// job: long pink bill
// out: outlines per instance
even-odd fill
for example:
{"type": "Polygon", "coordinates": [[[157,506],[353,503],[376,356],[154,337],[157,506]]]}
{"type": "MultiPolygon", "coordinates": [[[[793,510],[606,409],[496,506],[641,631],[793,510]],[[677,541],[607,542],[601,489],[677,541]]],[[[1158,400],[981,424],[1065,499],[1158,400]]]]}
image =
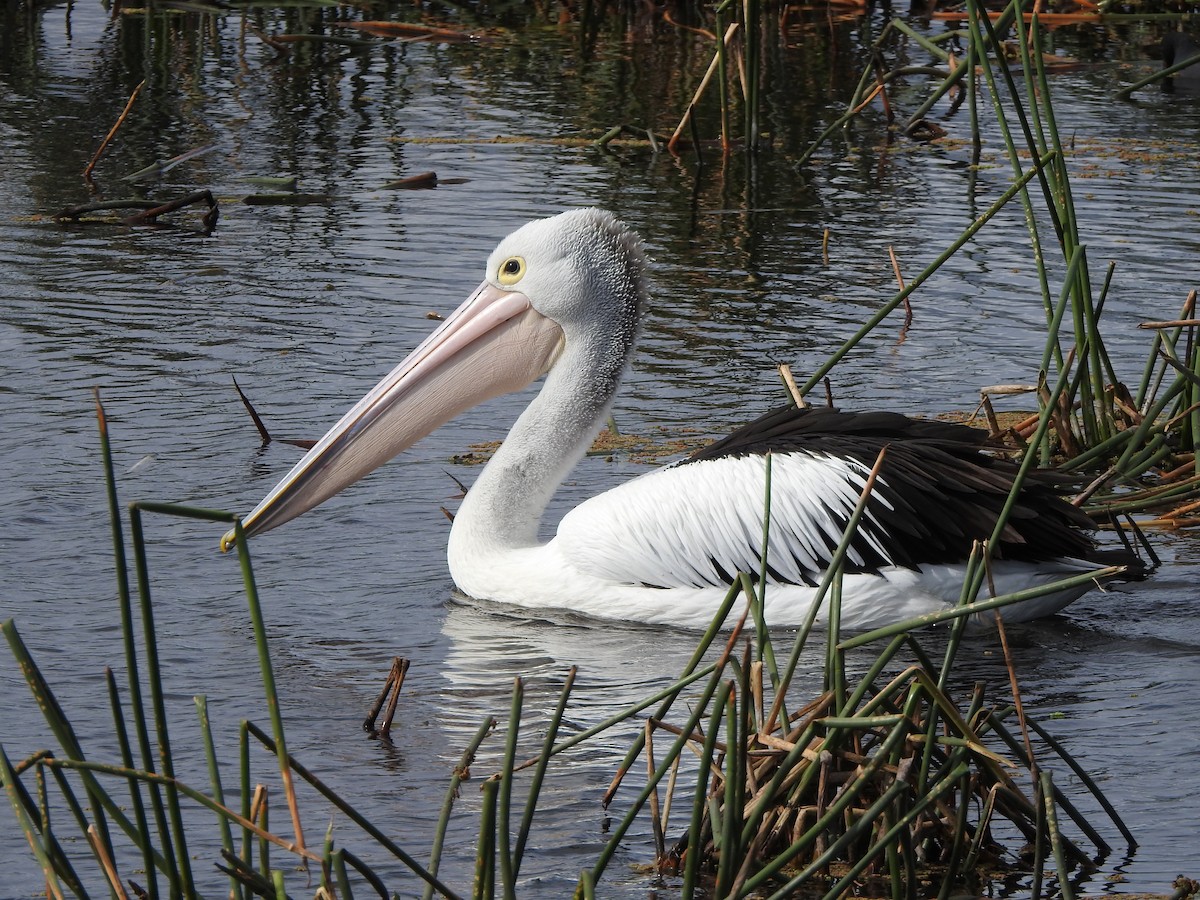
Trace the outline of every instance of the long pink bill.
{"type": "MultiPolygon", "coordinates": [[[[488,399],[523,388],[550,369],[564,339],[560,327],[534,310],[525,294],[500,289],[485,281],[464,303],[336,423],[242,522],[247,536],[270,530],[314,507],[349,486],[460,413],[488,399]]],[[[234,531],[225,534],[220,544],[225,551],[233,544],[234,531]]]]}

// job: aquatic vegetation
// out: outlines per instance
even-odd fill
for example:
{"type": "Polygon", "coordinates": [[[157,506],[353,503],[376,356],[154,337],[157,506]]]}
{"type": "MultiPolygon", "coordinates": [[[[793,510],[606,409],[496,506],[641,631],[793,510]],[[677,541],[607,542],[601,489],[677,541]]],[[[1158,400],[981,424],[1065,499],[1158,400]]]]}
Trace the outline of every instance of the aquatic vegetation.
{"type": "MultiPolygon", "coordinates": [[[[515,746],[522,716],[522,681],[515,682],[501,771],[482,782],[483,799],[473,896],[513,895],[544,775],[555,757],[655,705],[605,798],[610,801],[643,753],[649,772],[599,857],[580,877],[580,895],[590,896],[634,820],[648,810],[655,823],[659,871],[680,873],[685,897],[706,883],[721,896],[743,896],[815,883],[840,896],[881,856],[893,896],[905,896],[937,866],[943,891],[999,857],[994,823],[1002,817],[1034,846],[1034,872],[1053,855],[1064,895],[1072,867],[1090,858],[1055,823],[1061,807],[1103,855],[1110,846],[1069,802],[1037,762],[1053,752],[1099,797],[1132,847],[1133,838],[1083,772],[1042,729],[1024,718],[1017,691],[1015,709],[987,707],[980,689],[961,710],[944,685],[968,615],[1022,600],[1022,594],[965,604],[941,617],[956,622],[939,668],[909,634],[919,620],[842,641],[837,627],[841,562],[870,490],[868,485],[822,592],[831,608],[831,627],[825,635],[825,692],[815,698],[792,698],[788,689],[811,632],[812,619],[797,635],[784,663],[762,616],[762,586],[742,575],[676,682],[605,721],[562,739],[560,725],[571,698],[574,672],[568,674],[538,758],[519,764],[515,746]],[[848,675],[846,651],[887,638],[887,645],[856,683],[848,675]],[[512,801],[520,771],[532,767],[526,803],[518,819],[512,801]],[[887,674],[904,647],[918,660],[895,674],[887,674]],[[672,819],[668,811],[689,792],[693,805],[672,819]],[[701,754],[696,770],[682,764],[689,748],[701,754]],[[654,749],[662,732],[674,735],[668,750],[654,749]],[[1015,772],[1023,767],[1032,795],[1019,785],[1015,772]],[[674,787],[664,803],[660,783],[667,776],[674,787]],[[984,814],[968,821],[973,796],[984,814]],[[684,836],[668,845],[667,836],[683,827],[684,836]],[[988,735],[1000,736],[1000,750],[988,746],[988,735]],[[1009,731],[1014,712],[1022,740],[1009,731]],[[1034,751],[1031,732],[1049,749],[1034,751]],[[740,604],[740,619],[726,621],[740,604]]],[[[173,745],[158,656],[143,519],[164,514],[229,523],[227,513],[143,501],[129,507],[135,587],[128,576],[104,411],[97,405],[111,508],[127,681],[124,696],[111,670],[105,677],[121,759],[100,763],[87,754],[11,620],[2,626],[6,638],[59,746],[14,763],[0,750],[0,770],[10,802],[53,896],[85,895],[87,878],[61,825],[51,826],[50,810],[66,805],[96,867],[116,894],[191,896],[211,885],[212,867],[193,864],[197,844],[221,848],[211,863],[228,877],[232,895],[284,896],[289,868],[313,866],[319,896],[351,897],[354,883],[365,883],[386,896],[381,878],[352,847],[362,840],[384,850],[427,884],[425,896],[465,896],[439,877],[439,858],[455,799],[480,744],[494,731],[496,718],[485,719],[454,772],[427,864],[399,845],[288,752],[264,621],[246,541],[233,520],[271,733],[248,721],[242,724],[236,787],[223,784],[204,697],[195,700],[205,742],[202,748],[173,745]],[[303,835],[299,780],[341,811],[348,819],[315,848],[303,835]],[[176,760],[198,753],[207,759],[211,782],[206,792],[175,777],[176,760]],[[217,840],[200,838],[183,824],[187,804],[216,814],[217,840]],[[249,743],[258,742],[278,760],[275,788],[250,768],[249,743]],[[141,882],[126,875],[133,859],[141,869],[141,882]]]]}

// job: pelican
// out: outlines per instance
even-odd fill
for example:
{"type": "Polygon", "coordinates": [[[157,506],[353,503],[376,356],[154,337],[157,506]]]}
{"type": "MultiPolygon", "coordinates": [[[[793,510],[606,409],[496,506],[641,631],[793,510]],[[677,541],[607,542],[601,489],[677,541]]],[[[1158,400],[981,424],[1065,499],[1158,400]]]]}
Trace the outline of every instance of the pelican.
{"type": "MultiPolygon", "coordinates": [[[[459,590],[470,597],[542,609],[565,609],[605,619],[695,627],[707,626],[737,573],[766,573],[765,616],[774,627],[802,622],[881,447],[889,450],[845,566],[840,623],[848,629],[871,628],[956,604],[972,542],[989,536],[1012,483],[1015,464],[983,452],[983,431],[884,412],[856,413],[790,407],[775,410],[677,464],[647,473],[582,503],[563,517],[550,541],[539,540],[540,519],[557,487],[585,453],[604,421],[631,359],[648,302],[647,261],[640,238],[611,214],[591,207],[532,222],[503,239],[489,257],[483,283],[409,355],[348,411],[243,520],[247,537],[272,529],[325,501],[463,411],[546,376],[544,383],[472,486],[454,519],[448,542],[448,568],[459,590]],[[767,453],[773,462],[766,566],[761,558],[767,453]]],[[[1100,569],[1087,515],[1063,499],[1060,481],[1048,471],[1029,476],[991,568],[995,592],[1005,593],[1100,569]]],[[[1092,583],[1007,607],[1006,622],[1030,619],[1056,612],[1092,587],[1092,583]]]]}

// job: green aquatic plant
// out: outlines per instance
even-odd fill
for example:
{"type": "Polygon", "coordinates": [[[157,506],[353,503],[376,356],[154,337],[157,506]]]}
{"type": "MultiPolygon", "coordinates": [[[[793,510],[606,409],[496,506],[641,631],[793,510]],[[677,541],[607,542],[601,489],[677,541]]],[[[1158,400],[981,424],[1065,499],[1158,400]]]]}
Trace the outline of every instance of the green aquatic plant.
{"type": "MultiPolygon", "coordinates": [[[[1013,713],[985,707],[979,690],[961,711],[945,686],[967,616],[1023,600],[1024,594],[964,603],[939,618],[954,620],[942,668],[936,667],[908,632],[927,623],[924,619],[843,640],[838,630],[842,560],[871,490],[869,481],[805,627],[798,631],[783,667],[762,614],[764,579],[741,575],[674,683],[592,727],[560,740],[560,726],[573,694],[574,669],[567,675],[538,756],[519,763],[516,750],[524,703],[523,680],[515,680],[499,772],[483,781],[474,883],[470,891],[456,891],[438,873],[460,786],[479,748],[495,731],[497,719],[487,716],[452,775],[427,862],[422,863],[288,752],[263,615],[248,550],[236,519],[222,512],[141,501],[129,507],[136,594],[128,577],[104,409],[96,401],[118,569],[118,601],[128,680],[125,699],[111,670],[105,676],[120,753],[115,762],[90,759],[12,621],[3,624],[4,635],[57,744],[14,764],[0,747],[0,773],[18,825],[22,828],[52,896],[87,895],[82,867],[92,865],[116,895],[195,896],[210,889],[214,869],[227,878],[231,896],[284,896],[288,872],[299,866],[319,869],[320,897],[351,897],[358,882],[387,896],[382,877],[350,845],[363,841],[391,856],[425,884],[425,896],[514,897],[545,774],[555,758],[617,725],[635,720],[643,723],[603,801],[611,801],[643,753],[648,772],[601,852],[579,879],[582,897],[594,890],[633,823],[649,809],[655,823],[658,871],[680,873],[685,897],[705,886],[726,897],[788,893],[801,884],[821,883],[830,895],[842,895],[882,858],[893,896],[903,896],[929,875],[928,859],[938,859],[944,887],[970,879],[983,859],[999,856],[989,825],[1002,817],[1030,842],[1055,848],[1061,882],[1086,855],[1059,830],[1051,813],[1062,807],[1102,853],[1109,847],[1056,789],[1034,759],[1004,728],[1013,713]],[[233,523],[271,734],[249,721],[241,724],[236,787],[224,784],[205,699],[196,698],[202,747],[173,744],[157,644],[143,519],[149,514],[233,523]],[[816,697],[795,697],[795,672],[821,604],[828,605],[830,624],[823,649],[825,690],[816,697]],[[303,835],[298,781],[342,812],[348,822],[314,848],[303,835]],[[249,748],[254,741],[276,756],[277,797],[251,771],[249,748]],[[178,779],[176,763],[201,753],[211,778],[207,792],[178,779]],[[985,744],[997,733],[1037,785],[1031,798],[1021,791],[1011,763],[985,744]],[[856,682],[848,677],[847,652],[877,641],[886,643],[856,682]],[[215,838],[184,825],[187,804],[214,813],[215,838]],[[51,812],[65,807],[85,842],[74,842],[51,812]],[[520,814],[513,800],[519,774],[532,768],[520,814]],[[198,846],[220,847],[211,867],[194,863],[198,846]],[[285,829],[273,824],[272,799],[286,806],[285,829]],[[888,676],[904,647],[918,660],[888,676]],[[675,735],[665,751],[655,748],[655,734],[675,735]],[[694,748],[702,764],[693,770],[681,763],[694,748]],[[986,811],[979,820],[967,821],[972,801],[986,811]],[[681,818],[683,837],[667,845],[681,818]],[[138,867],[143,884],[122,873],[138,867]],[[688,794],[692,806],[671,818],[688,794]],[[75,854],[86,846],[90,864],[75,854]]],[[[1051,752],[1082,774],[1061,748],[1046,736],[1051,752]]],[[[1017,704],[1021,732],[1030,729],[1017,704]]]]}

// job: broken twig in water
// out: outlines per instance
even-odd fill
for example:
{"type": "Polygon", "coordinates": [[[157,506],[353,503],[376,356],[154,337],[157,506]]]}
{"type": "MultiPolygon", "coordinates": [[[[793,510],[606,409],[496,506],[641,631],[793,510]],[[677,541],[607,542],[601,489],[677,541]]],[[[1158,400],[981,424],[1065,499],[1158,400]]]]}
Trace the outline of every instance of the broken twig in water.
{"type": "Polygon", "coordinates": [[[156,224],[157,217],[191,205],[202,203],[207,204],[208,210],[201,219],[206,228],[210,230],[215,226],[219,216],[219,208],[216,200],[209,190],[201,190],[153,207],[126,219],[126,224],[156,224]]]}
{"type": "Polygon", "coordinates": [[[382,185],[382,189],[426,189],[438,187],[439,181],[437,173],[431,171],[388,182],[382,185]]]}
{"type": "MultiPolygon", "coordinates": [[[[905,294],[903,302],[905,310],[905,317],[898,343],[903,343],[906,338],[913,319],[913,312],[909,296],[905,294]]],[[[905,291],[905,284],[893,246],[889,246],[888,251],[894,274],[900,291],[905,291]]]]}
{"type": "Polygon", "coordinates": [[[92,173],[97,163],[113,138],[125,121],[134,103],[145,85],[144,80],[135,87],[117,120],[104,138],[83,172],[83,178],[90,183],[92,173]]]}
{"type": "Polygon", "coordinates": [[[120,220],[120,224],[131,225],[156,224],[157,217],[197,203],[207,203],[208,209],[202,220],[207,230],[211,230],[215,225],[219,217],[219,208],[216,200],[208,189],[191,193],[170,201],[148,200],[137,198],[94,202],[64,209],[55,214],[54,218],[59,221],[79,221],[86,213],[130,209],[136,209],[140,212],[120,220]]]}
{"type": "Polygon", "coordinates": [[[408,659],[401,657],[395,657],[383,688],[379,695],[370,708],[362,727],[369,735],[388,738],[404,680],[410,664],[408,659]],[[387,707],[381,727],[376,728],[376,721],[384,705],[387,700],[387,707]]]}
{"type": "Polygon", "coordinates": [[[352,28],[378,37],[410,40],[430,40],[438,42],[471,42],[488,40],[486,36],[463,31],[414,23],[369,20],[360,22],[348,22],[338,23],[345,27],[352,28]]]}
{"type": "MultiPolygon", "coordinates": [[[[234,387],[260,435],[263,448],[271,443],[273,438],[266,426],[248,397],[242,390],[236,379],[233,378],[234,387]]],[[[278,439],[282,442],[303,449],[309,449],[316,444],[316,440],[306,439],[278,439]]]]}

